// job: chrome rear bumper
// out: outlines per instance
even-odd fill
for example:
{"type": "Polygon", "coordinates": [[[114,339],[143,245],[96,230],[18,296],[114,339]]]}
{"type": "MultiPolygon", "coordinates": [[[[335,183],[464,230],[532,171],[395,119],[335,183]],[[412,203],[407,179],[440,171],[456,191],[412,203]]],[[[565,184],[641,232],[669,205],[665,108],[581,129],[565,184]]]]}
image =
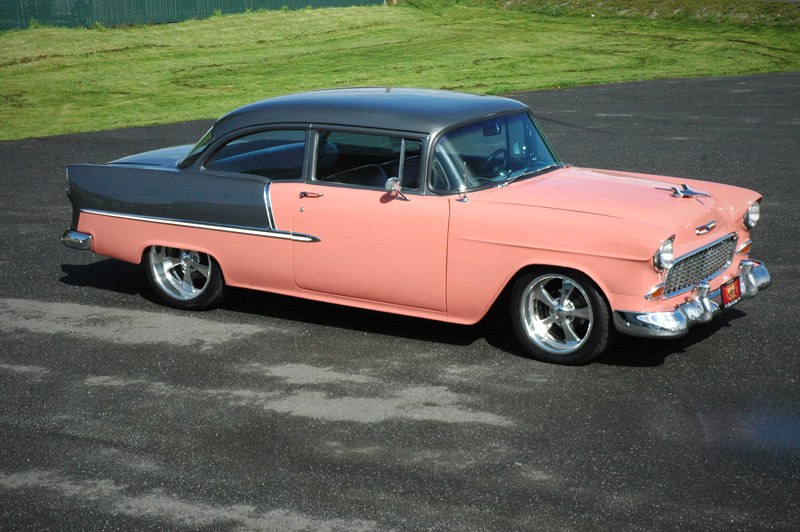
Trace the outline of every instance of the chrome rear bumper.
{"type": "Polygon", "coordinates": [[[90,250],[92,243],[92,236],[88,234],[82,233],[68,228],[64,233],[61,238],[62,243],[71,248],[82,250],[90,250]]]}
{"type": "MultiPolygon", "coordinates": [[[[708,283],[699,283],[695,285],[696,293],[695,298],[680,305],[673,311],[646,313],[648,312],[615,311],[613,321],[617,330],[628,335],[644,337],[679,337],[685,334],[692,325],[710,321],[715,313],[722,311],[722,296],[719,289],[711,292],[708,283]]],[[[768,288],[771,284],[771,278],[765,266],[761,262],[750,260],[742,260],[739,275],[742,300],[756,296],[760,290],[768,288]]]]}

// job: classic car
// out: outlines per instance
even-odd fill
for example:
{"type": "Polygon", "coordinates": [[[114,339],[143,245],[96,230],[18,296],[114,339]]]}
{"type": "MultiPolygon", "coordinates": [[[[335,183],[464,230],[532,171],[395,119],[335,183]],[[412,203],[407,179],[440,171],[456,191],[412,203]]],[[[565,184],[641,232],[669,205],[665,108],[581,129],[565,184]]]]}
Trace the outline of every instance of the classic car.
{"type": "Polygon", "coordinates": [[[507,304],[510,328],[534,358],[562,364],[583,364],[606,351],[616,332],[647,337],[677,337],[770,285],[770,276],[763,263],[750,259],[750,232],[760,218],[761,195],[753,191],[711,182],[574,167],[559,161],[525,105],[512,99],[433,90],[386,88],[356,88],[313,91],[271,98],[239,108],[220,118],[198,143],[134,155],[102,165],[82,164],[67,167],[68,195],[73,207],[72,223],[61,238],[65,245],[145,266],[150,285],[166,304],[182,309],[203,309],[218,303],[228,287],[242,287],[375,310],[462,324],[478,323],[498,300],[507,304]]]}

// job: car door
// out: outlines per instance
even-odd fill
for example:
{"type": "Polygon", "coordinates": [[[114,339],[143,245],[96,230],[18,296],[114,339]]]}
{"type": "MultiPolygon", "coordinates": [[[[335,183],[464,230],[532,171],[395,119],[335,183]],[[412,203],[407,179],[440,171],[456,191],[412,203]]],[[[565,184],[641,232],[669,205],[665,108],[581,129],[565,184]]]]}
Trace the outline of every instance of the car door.
{"type": "Polygon", "coordinates": [[[302,187],[295,201],[293,232],[318,237],[318,242],[292,242],[294,280],[301,289],[394,305],[446,312],[446,267],[449,206],[446,198],[414,193],[420,170],[420,141],[406,143],[395,137],[379,139],[352,133],[327,135],[323,132],[320,136],[315,174],[302,187]],[[399,169],[397,147],[410,147],[403,158],[406,199],[385,193],[385,176],[395,177],[399,169]]]}

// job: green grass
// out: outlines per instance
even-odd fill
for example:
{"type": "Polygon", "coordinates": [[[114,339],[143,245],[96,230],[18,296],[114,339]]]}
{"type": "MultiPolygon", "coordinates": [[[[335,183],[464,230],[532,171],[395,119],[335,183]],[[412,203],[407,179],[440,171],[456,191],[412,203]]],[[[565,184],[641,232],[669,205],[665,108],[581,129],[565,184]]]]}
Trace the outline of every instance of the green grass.
{"type": "Polygon", "coordinates": [[[398,0],[398,3],[436,10],[455,5],[493,7],[552,16],[586,16],[631,18],[636,17],[646,17],[653,20],[673,20],[682,21],[689,20],[715,24],[726,24],[746,26],[800,27],[800,4],[777,0],[770,1],[738,0],[398,0]]]}
{"type": "Polygon", "coordinates": [[[457,89],[472,92],[491,93],[659,78],[748,74],[800,70],[800,32],[797,25],[712,23],[693,19],[673,20],[574,13],[556,17],[529,12],[523,5],[513,9],[437,4],[430,7],[367,7],[247,13],[167,25],[82,29],[39,28],[0,33],[0,140],[217,117],[243,104],[274,95],[301,90],[340,86],[383,85],[457,89]]]}

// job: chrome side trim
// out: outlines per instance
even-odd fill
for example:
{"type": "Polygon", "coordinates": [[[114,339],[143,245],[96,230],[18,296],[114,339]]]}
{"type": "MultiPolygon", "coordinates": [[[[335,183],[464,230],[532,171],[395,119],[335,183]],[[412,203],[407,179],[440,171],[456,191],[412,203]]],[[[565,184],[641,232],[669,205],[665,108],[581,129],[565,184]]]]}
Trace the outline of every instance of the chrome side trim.
{"type": "Polygon", "coordinates": [[[61,238],[62,243],[68,247],[80,250],[90,250],[93,239],[92,235],[75,231],[71,229],[67,229],[63,234],[61,238]]]}
{"type": "Polygon", "coordinates": [[[276,225],[272,208],[271,203],[271,199],[269,191],[271,183],[266,183],[264,189],[264,197],[268,227],[273,230],[276,230],[276,225]]]}
{"type": "Polygon", "coordinates": [[[320,238],[310,235],[285,231],[280,231],[273,229],[261,229],[233,226],[202,223],[166,218],[126,214],[88,209],[82,209],[82,213],[125,219],[185,227],[211,230],[272,238],[284,239],[301,242],[321,242],[320,238]]]}
{"type": "MultiPolygon", "coordinates": [[[[623,334],[641,337],[680,337],[687,333],[689,328],[693,325],[710,321],[716,313],[722,311],[722,297],[720,289],[712,291],[707,283],[702,282],[695,284],[696,296],[678,307],[673,311],[651,312],[615,311],[613,319],[616,329],[623,334]]],[[[740,286],[742,299],[755,297],[759,291],[771,287],[771,277],[763,263],[751,260],[743,260],[740,264],[740,286]]]]}

